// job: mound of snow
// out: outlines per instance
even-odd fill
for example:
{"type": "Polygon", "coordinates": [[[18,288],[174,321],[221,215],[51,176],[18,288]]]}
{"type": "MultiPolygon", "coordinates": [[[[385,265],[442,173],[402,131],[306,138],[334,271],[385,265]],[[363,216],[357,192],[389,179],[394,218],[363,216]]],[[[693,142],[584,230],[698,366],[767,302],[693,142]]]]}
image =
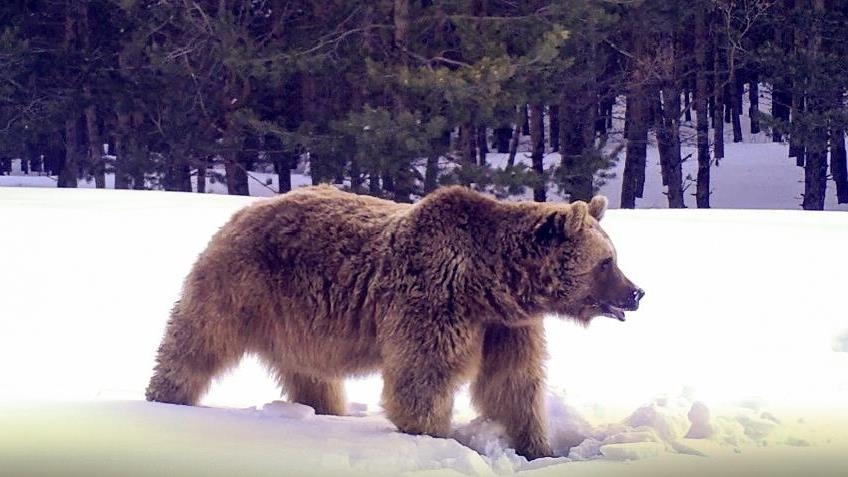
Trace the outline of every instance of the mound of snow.
{"type": "Polygon", "coordinates": [[[837,352],[843,352],[848,353],[848,330],[846,330],[835,337],[833,342],[832,349],[837,352]]]}

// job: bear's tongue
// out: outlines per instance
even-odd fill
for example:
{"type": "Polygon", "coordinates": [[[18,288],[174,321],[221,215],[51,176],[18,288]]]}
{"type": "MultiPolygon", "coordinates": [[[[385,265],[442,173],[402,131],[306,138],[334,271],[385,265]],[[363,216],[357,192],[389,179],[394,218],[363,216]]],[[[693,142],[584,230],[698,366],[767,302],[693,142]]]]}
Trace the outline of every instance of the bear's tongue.
{"type": "Polygon", "coordinates": [[[603,304],[602,307],[604,312],[611,317],[616,319],[621,322],[626,321],[625,314],[624,310],[620,308],[607,304],[603,304]]]}

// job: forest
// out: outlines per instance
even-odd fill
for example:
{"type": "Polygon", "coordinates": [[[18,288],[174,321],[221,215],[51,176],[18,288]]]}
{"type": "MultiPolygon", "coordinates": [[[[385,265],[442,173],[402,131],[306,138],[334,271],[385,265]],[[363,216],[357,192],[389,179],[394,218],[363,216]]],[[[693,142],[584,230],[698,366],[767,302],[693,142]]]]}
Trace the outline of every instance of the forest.
{"type": "MultiPolygon", "coordinates": [[[[338,183],[355,192],[409,202],[445,184],[465,184],[506,196],[530,189],[534,200],[545,201],[550,185],[571,199],[589,199],[615,161],[624,160],[620,206],[633,209],[644,188],[647,147],[657,145],[668,207],[684,207],[684,191],[691,184],[698,208],[710,207],[710,171],[724,159],[725,139],[738,142],[755,133],[789,145],[789,154],[804,171],[803,209],[822,210],[829,181],[835,185],[839,203],[848,203],[848,169],[846,159],[848,36],[848,2],[829,0],[524,0],[375,0],[367,2],[332,0],[7,0],[0,4],[0,161],[7,171],[11,158],[20,158],[28,172],[55,175],[58,187],[76,187],[81,179],[106,188],[106,174],[114,174],[114,188],[192,191],[192,178],[213,177],[225,183],[230,194],[247,195],[251,170],[274,170],[281,193],[290,189],[292,169],[307,162],[313,183],[338,183]],[[680,164],[697,160],[697,174],[688,185],[680,164]],[[508,155],[504,166],[494,167],[486,157],[494,152],[508,155]],[[543,157],[549,152],[559,152],[557,167],[544,167],[543,157]],[[624,119],[621,135],[609,136],[616,115],[624,119]],[[697,144],[695,158],[681,152],[681,144],[697,144]],[[515,159],[521,142],[530,161],[515,159]]],[[[197,180],[196,191],[204,192],[206,180],[197,180]]]]}

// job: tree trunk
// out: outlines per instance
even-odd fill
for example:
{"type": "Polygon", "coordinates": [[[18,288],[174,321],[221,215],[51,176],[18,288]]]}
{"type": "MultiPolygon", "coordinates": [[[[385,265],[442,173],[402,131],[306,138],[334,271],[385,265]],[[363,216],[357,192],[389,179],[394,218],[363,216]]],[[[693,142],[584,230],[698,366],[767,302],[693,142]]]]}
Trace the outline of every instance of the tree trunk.
{"type": "Polygon", "coordinates": [[[550,143],[552,152],[558,152],[560,149],[560,107],[557,105],[551,105],[549,108],[549,131],[550,143]]]}
{"type": "Polygon", "coordinates": [[[477,133],[476,138],[478,157],[478,164],[481,166],[487,166],[487,155],[489,152],[488,146],[487,129],[486,125],[481,125],[477,127],[477,133]]]}
{"type": "MultiPolygon", "coordinates": [[[[805,165],[805,186],[802,206],[804,210],[824,210],[827,182],[827,146],[828,140],[827,126],[823,124],[814,124],[808,137],[804,137],[805,165]]],[[[820,88],[814,88],[806,99],[805,109],[810,113],[806,121],[815,121],[827,116],[828,110],[832,109],[831,101],[832,95],[826,93],[820,88]]],[[[822,54],[822,33],[817,25],[808,33],[809,39],[807,54],[812,60],[814,65],[822,54]]],[[[812,4],[816,16],[820,18],[824,12],[824,0],[812,0],[812,4]]]]}
{"type": "Polygon", "coordinates": [[[131,132],[130,123],[130,115],[124,112],[117,114],[117,133],[115,136],[115,151],[116,157],[114,169],[114,189],[129,189],[130,183],[130,179],[127,173],[127,163],[131,155],[130,150],[130,136],[131,132]]]}
{"type": "Polygon", "coordinates": [[[772,142],[783,142],[783,136],[781,132],[781,127],[785,127],[789,122],[789,105],[791,102],[791,98],[789,94],[781,88],[775,85],[772,97],[772,116],[776,121],[779,126],[772,128],[772,142]]]}
{"type": "Polygon", "coordinates": [[[427,158],[425,167],[424,186],[424,190],[425,194],[428,194],[436,189],[438,185],[438,165],[439,155],[435,153],[431,153],[427,158]]]}
{"type": "Polygon", "coordinates": [[[757,134],[761,132],[759,120],[759,99],[758,76],[755,72],[751,77],[749,83],[749,110],[750,130],[751,134],[757,134]]]}
{"type": "Polygon", "coordinates": [[[463,165],[471,165],[476,164],[476,129],[471,121],[466,121],[460,128],[460,132],[459,136],[460,144],[461,158],[463,165]]]}
{"type": "Polygon", "coordinates": [[[534,201],[541,202],[546,202],[546,182],[543,162],[545,149],[543,128],[543,105],[535,103],[529,107],[529,116],[532,151],[531,155],[532,163],[532,169],[538,174],[533,190],[533,195],[534,201]]]}
{"type": "Polygon", "coordinates": [[[65,120],[64,135],[64,150],[65,148],[64,161],[60,161],[58,176],[57,186],[61,188],[74,188],[78,187],[77,177],[78,173],[79,155],[79,132],[77,118],[65,120]]]}
{"type": "MultiPolygon", "coordinates": [[[[264,148],[273,166],[278,178],[278,193],[282,194],[291,190],[291,178],[292,160],[293,152],[286,149],[281,138],[277,136],[268,134],[264,138],[264,148]]],[[[361,182],[360,174],[356,171],[351,170],[351,186],[354,193],[359,193],[358,188],[358,183],[361,182]]],[[[352,170],[354,162],[356,161],[352,161],[352,170]]]]}
{"type": "Polygon", "coordinates": [[[226,182],[229,195],[250,195],[249,188],[247,170],[249,166],[248,154],[243,150],[247,144],[247,139],[239,141],[234,137],[232,137],[232,132],[225,133],[224,150],[224,155],[226,182]]]}
{"type": "MultiPolygon", "coordinates": [[[[95,187],[100,189],[105,188],[105,166],[103,148],[103,142],[100,136],[97,120],[97,112],[94,104],[89,104],[84,110],[84,114],[86,125],[89,167],[95,181],[95,187]]],[[[83,88],[83,95],[90,100],[92,99],[89,86],[83,88]]]]}
{"type": "Polygon", "coordinates": [[[733,143],[739,143],[743,141],[742,126],[741,127],[742,104],[742,98],[744,91],[744,84],[739,76],[739,72],[734,69],[730,73],[729,86],[732,92],[731,99],[731,106],[733,138],[733,143]]]}
{"type": "MultiPolygon", "coordinates": [[[[805,99],[806,86],[804,78],[799,74],[792,75],[792,88],[789,118],[791,124],[796,123],[799,118],[803,117],[806,106],[806,97],[805,99]]],[[[789,150],[788,157],[796,157],[796,165],[804,168],[806,159],[806,151],[802,140],[798,134],[790,134],[789,143],[789,150]]],[[[806,48],[805,44],[808,39],[805,29],[795,27],[792,29],[793,43],[793,47],[796,54],[803,52],[806,48]]]]}
{"type": "Polygon", "coordinates": [[[805,174],[805,185],[802,206],[804,210],[823,210],[826,192],[827,170],[827,155],[826,151],[818,150],[808,150],[806,156],[806,160],[804,168],[805,174]]]}
{"type": "Polygon", "coordinates": [[[210,163],[210,158],[205,155],[201,155],[195,159],[197,163],[196,166],[196,192],[200,194],[206,193],[206,184],[208,164],[210,163]]]}
{"type": "MultiPolygon", "coordinates": [[[[684,106],[684,119],[687,123],[692,121],[691,111],[692,109],[691,100],[691,91],[689,85],[683,90],[684,106]]],[[[689,83],[687,80],[687,86],[689,83]]]]}
{"type": "Polygon", "coordinates": [[[682,161],[679,130],[680,110],[680,91],[676,85],[670,84],[662,89],[663,103],[661,111],[662,117],[662,122],[657,132],[657,138],[659,149],[661,166],[663,170],[663,175],[666,179],[668,204],[670,208],[685,208],[682,185],[682,161]]]}
{"type": "Polygon", "coordinates": [[[569,90],[559,109],[561,114],[559,133],[560,137],[561,162],[557,177],[561,187],[569,194],[571,200],[590,200],[593,194],[594,171],[591,165],[587,163],[587,154],[589,148],[594,145],[595,124],[597,119],[597,105],[591,92],[596,85],[592,82],[569,90]]]}
{"type": "Polygon", "coordinates": [[[695,96],[697,143],[697,155],[698,167],[696,189],[696,203],[698,208],[710,208],[710,169],[711,161],[709,147],[708,88],[707,73],[708,69],[707,60],[707,36],[706,17],[703,7],[699,7],[695,19],[695,43],[696,75],[695,96]]]}
{"type": "Polygon", "coordinates": [[[625,116],[626,142],[626,153],[625,166],[622,181],[621,208],[635,208],[635,198],[641,197],[644,187],[648,131],[648,111],[647,98],[644,98],[644,92],[641,87],[636,87],[627,97],[625,116]]]}
{"type": "MultiPolygon", "coordinates": [[[[792,80],[796,85],[792,94],[789,115],[790,124],[803,115],[805,109],[804,104],[805,102],[803,94],[801,92],[803,87],[797,84],[802,80],[792,80]]],[[[804,168],[806,151],[804,146],[799,139],[797,134],[790,134],[789,143],[788,157],[792,157],[796,158],[796,165],[804,168]]]]}
{"type": "Polygon", "coordinates": [[[529,110],[528,105],[525,104],[523,107],[523,115],[524,117],[522,123],[521,134],[525,136],[530,135],[530,127],[529,110]]]}
{"type": "Polygon", "coordinates": [[[846,133],[844,128],[838,128],[833,131],[831,139],[831,155],[830,162],[831,174],[835,183],[837,195],[837,201],[839,204],[848,203],[848,160],[846,160],[846,133]]]}
{"type": "Polygon", "coordinates": [[[658,126],[656,131],[663,181],[663,185],[667,187],[666,195],[670,208],[685,208],[682,184],[682,162],[680,138],[681,98],[681,82],[678,64],[679,53],[673,37],[669,35],[660,40],[658,55],[665,59],[664,71],[661,71],[662,80],[662,86],[654,93],[652,102],[657,105],[658,126]]]}
{"type": "Polygon", "coordinates": [[[524,128],[527,117],[524,113],[524,108],[519,106],[516,110],[518,110],[517,119],[509,145],[509,157],[508,155],[506,170],[510,169],[514,167],[517,150],[519,143],[521,132],[524,128]]]}
{"type": "MultiPolygon", "coordinates": [[[[713,123],[714,129],[714,154],[716,165],[719,165],[720,159],[724,159],[724,125],[723,116],[725,108],[725,93],[726,79],[722,72],[724,67],[720,51],[716,48],[713,67],[714,75],[714,90],[713,95],[715,103],[713,123]]],[[[719,42],[717,39],[716,46],[719,42]]]]}
{"type": "Polygon", "coordinates": [[[497,152],[503,154],[509,153],[510,143],[513,131],[513,128],[509,126],[502,126],[494,130],[494,134],[497,152]]]}

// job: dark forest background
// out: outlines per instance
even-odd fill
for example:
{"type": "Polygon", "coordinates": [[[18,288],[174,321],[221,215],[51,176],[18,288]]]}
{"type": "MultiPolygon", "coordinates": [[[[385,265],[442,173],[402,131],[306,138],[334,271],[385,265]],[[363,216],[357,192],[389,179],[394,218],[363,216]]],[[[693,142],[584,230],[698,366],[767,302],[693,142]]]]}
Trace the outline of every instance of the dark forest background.
{"type": "Polygon", "coordinates": [[[848,57],[847,2],[832,0],[685,0],[440,1],[426,0],[322,1],[149,0],[6,0],[0,6],[0,162],[6,170],[11,158],[23,158],[27,168],[56,175],[58,187],[73,187],[86,178],[105,188],[105,174],[115,174],[115,187],[192,191],[192,177],[217,176],[232,194],[248,194],[248,172],[272,167],[279,176],[279,193],[289,190],[293,167],[308,160],[312,181],[342,183],[354,191],[407,202],[447,183],[471,184],[508,194],[530,188],[535,200],[545,200],[549,184],[575,200],[591,197],[604,173],[623,151],[621,207],[633,207],[644,186],[647,144],[656,140],[669,207],[683,207],[684,181],[680,162],[689,159],[698,163],[694,189],[697,207],[710,207],[710,169],[724,157],[725,128],[736,142],[760,131],[789,144],[789,153],[805,171],[804,209],[822,209],[829,178],[835,183],[840,204],[848,202],[845,136],[848,57]],[[624,135],[613,144],[607,140],[614,114],[624,115],[624,135]],[[491,167],[486,156],[492,151],[509,154],[505,167],[491,167]],[[554,150],[562,155],[557,168],[543,168],[543,155],[554,150]],[[681,157],[681,141],[696,141],[697,157],[681,157]],[[529,163],[514,160],[521,139],[531,154],[529,163]],[[695,128],[691,138],[681,136],[684,124],[695,128]]]}

